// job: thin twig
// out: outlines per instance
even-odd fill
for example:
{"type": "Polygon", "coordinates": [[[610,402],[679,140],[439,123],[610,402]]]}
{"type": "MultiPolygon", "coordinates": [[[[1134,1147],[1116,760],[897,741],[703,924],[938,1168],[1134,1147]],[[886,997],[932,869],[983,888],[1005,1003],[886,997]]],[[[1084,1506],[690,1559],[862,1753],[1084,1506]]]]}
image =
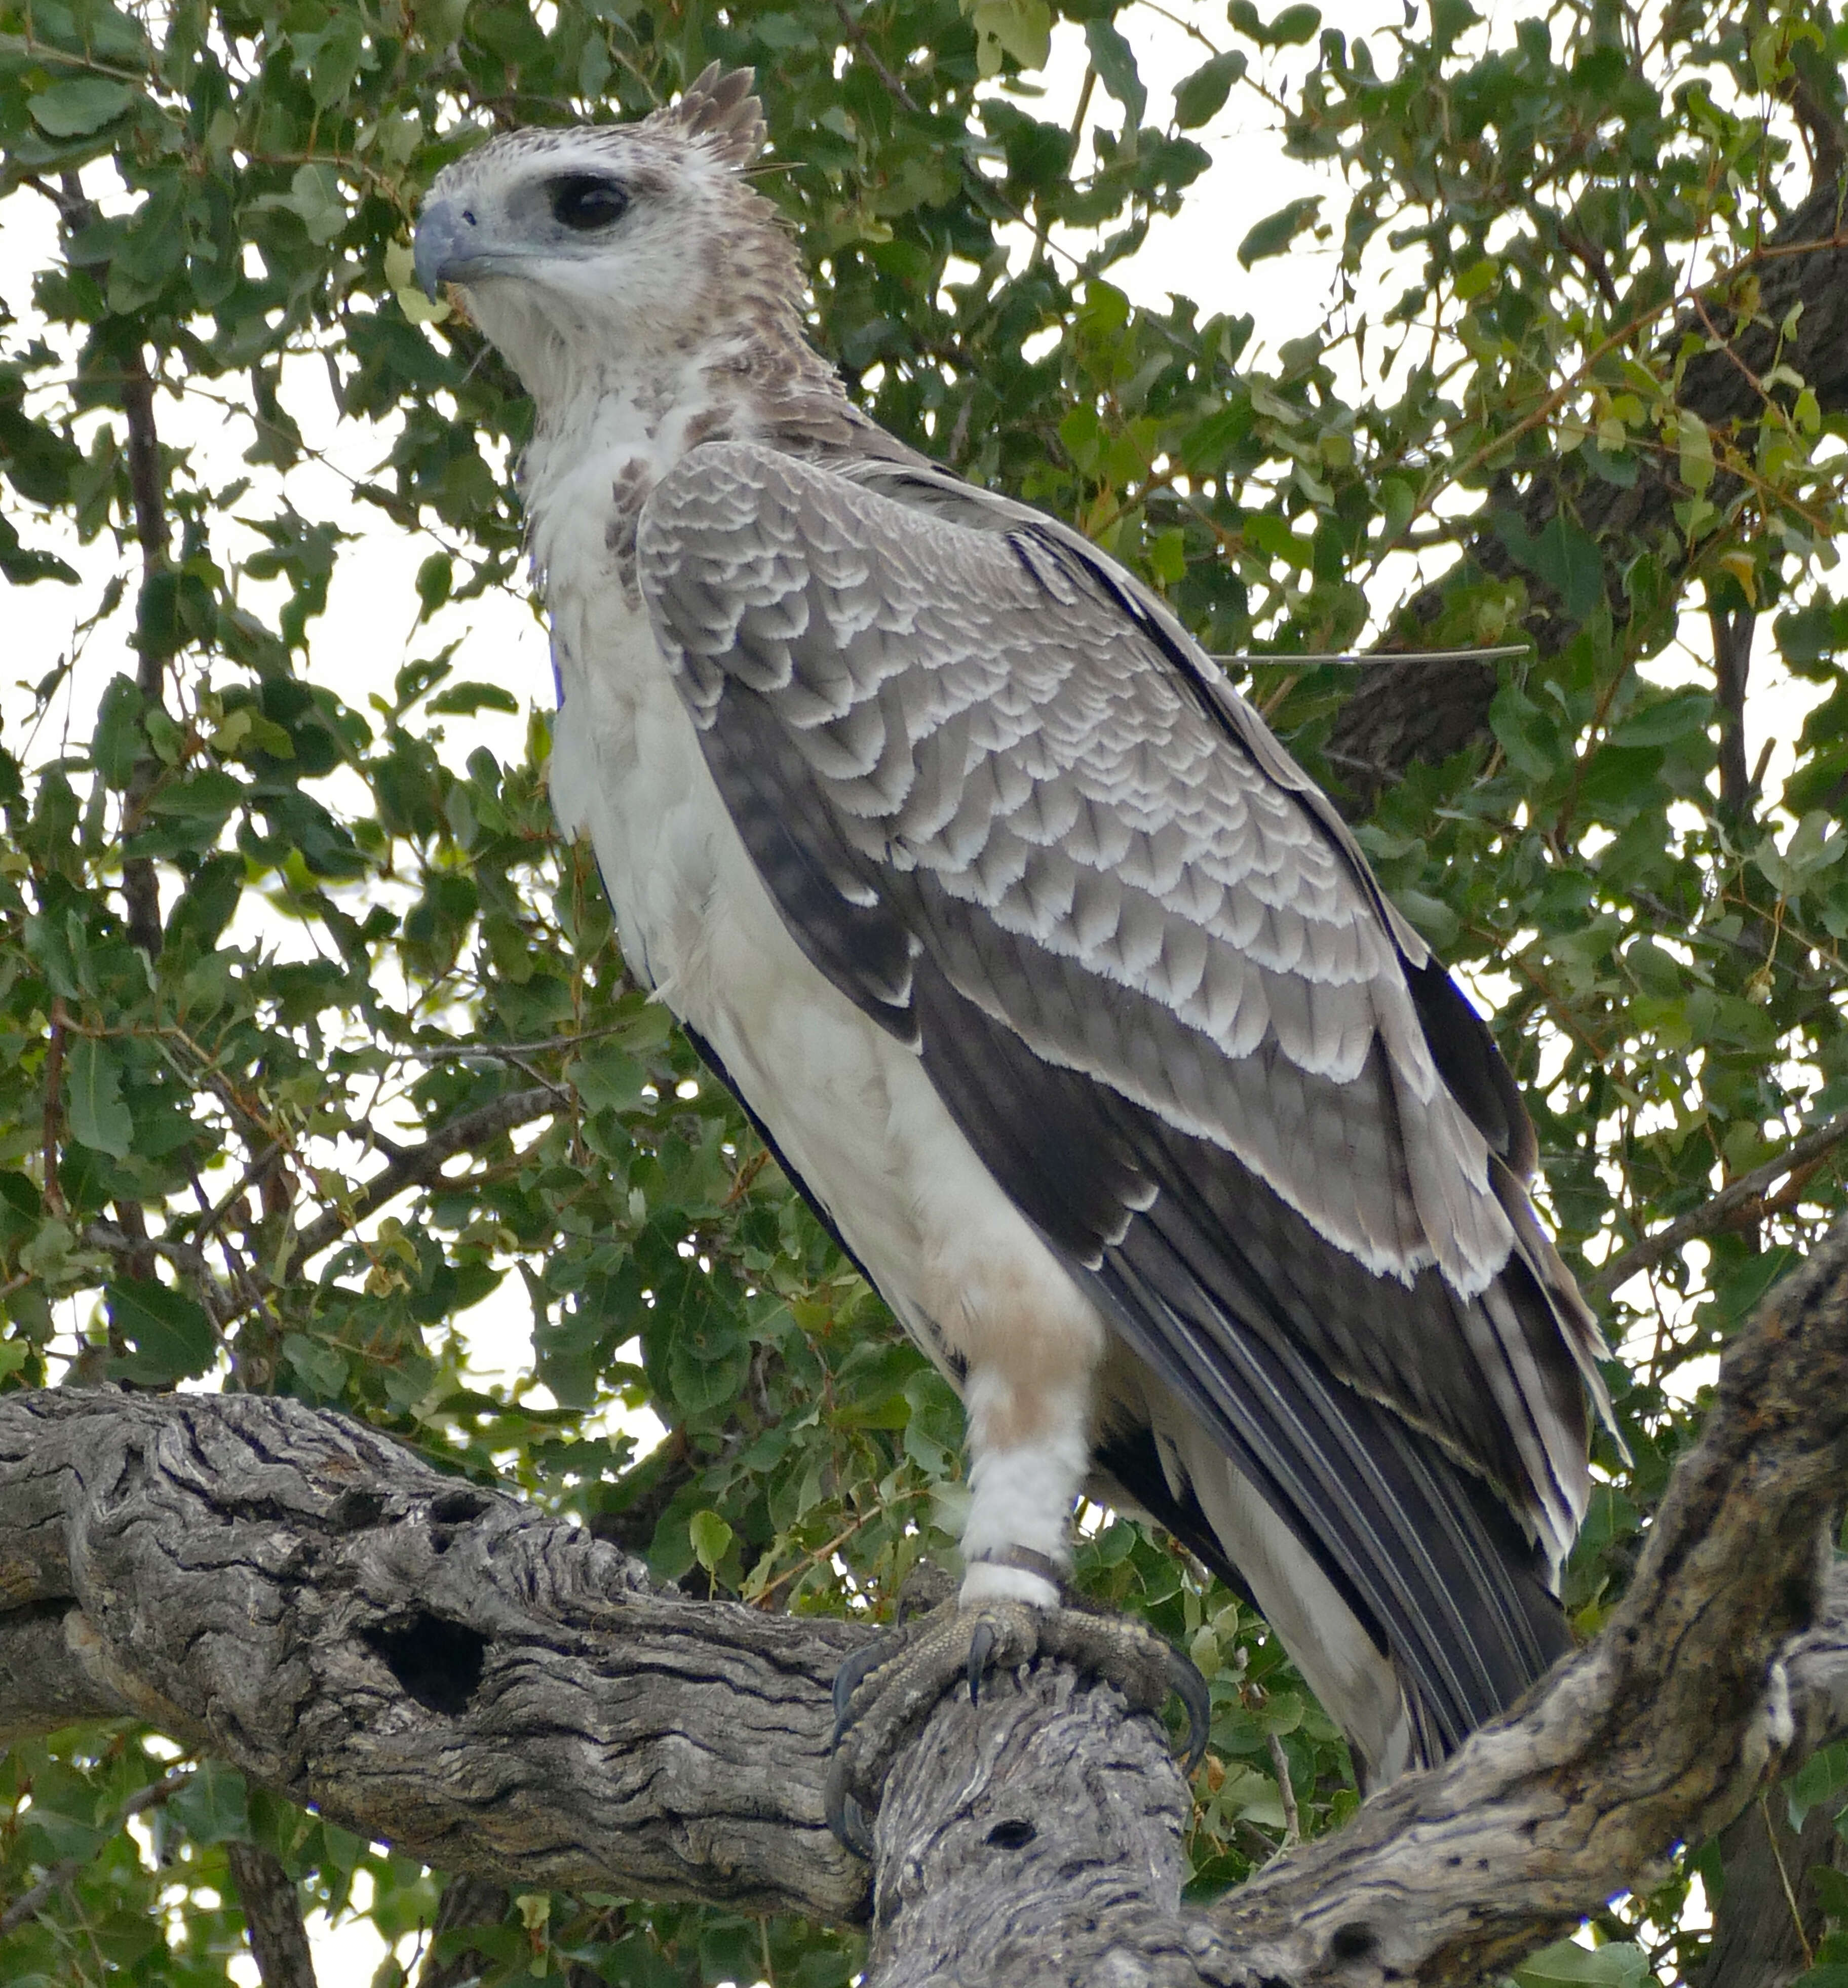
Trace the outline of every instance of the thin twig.
{"type": "Polygon", "coordinates": [[[406,1188],[426,1184],[437,1177],[449,1158],[558,1109],[559,1087],[549,1084],[506,1095],[454,1120],[360,1185],[344,1205],[325,1212],[298,1234],[287,1254],[287,1262],[301,1263],[320,1252],[406,1188]]]}
{"type": "Polygon", "coordinates": [[[52,1000],[46,1065],[42,1138],[43,1176],[42,1199],[46,1209],[55,1216],[62,1216],[66,1211],[59,1177],[62,1111],[62,1094],[66,1013],[63,997],[52,1000]]]}
{"type": "Polygon", "coordinates": [[[394,1059],[424,1061],[507,1060],[568,1050],[629,1030],[635,1024],[625,1020],[589,1030],[533,1040],[504,1044],[490,1042],[393,1046],[389,1053],[394,1059]]]}
{"type": "Polygon", "coordinates": [[[1516,644],[1442,651],[1350,652],[1311,652],[1269,654],[1257,653],[1211,654],[1211,659],[1221,665],[1271,664],[1295,668],[1325,665],[1368,667],[1400,664],[1443,664],[1470,661],[1485,661],[1532,655],[1534,645],[1529,641],[1516,644]]]}
{"type": "Polygon", "coordinates": [[[844,30],[888,90],[905,110],[915,116],[922,114],[902,79],[893,72],[872,46],[863,25],[855,19],[844,0],[834,0],[834,10],[844,30]]]}
{"type": "Polygon", "coordinates": [[[1803,1920],[1769,1812],[1768,1797],[1761,1793],[1758,1805],[1796,1937],[1801,1946],[1806,1968],[1815,1965],[1815,1954],[1804,1927],[1803,1920]]]}
{"type": "Polygon", "coordinates": [[[1653,1266],[1687,1242],[1722,1229],[1735,1213],[1759,1199],[1775,1182],[1808,1166],[1848,1138],[1848,1113],[1844,1111],[1796,1141],[1779,1157],[1731,1182],[1701,1207],[1682,1216],[1600,1266],[1582,1280],[1588,1293],[1606,1294],[1639,1272],[1653,1266]]]}
{"type": "Polygon", "coordinates": [[[249,1162],[235,1185],[215,1205],[209,1205],[203,1219],[194,1232],[195,1240],[201,1243],[210,1238],[250,1188],[259,1182],[284,1151],[283,1141],[274,1139],[264,1146],[249,1162]]]}
{"type": "Polygon", "coordinates": [[[1284,1821],[1284,1834],[1282,1847],[1285,1850],[1297,1845],[1301,1838],[1300,1810],[1292,1783],[1288,1759],[1278,1734],[1274,1730],[1267,1733],[1268,1750],[1278,1782],[1284,1821]]]}
{"type": "MultiPolygon", "coordinates": [[[[130,343],[119,389],[127,430],[126,455],[136,537],[141,553],[143,594],[167,572],[169,563],[169,532],[151,375],[144,347],[137,341],[130,343]]],[[[151,857],[124,857],[122,889],[129,938],[152,958],[158,955],[162,940],[158,881],[151,857]]],[[[130,776],[124,804],[122,829],[125,841],[137,827],[163,769],[144,738],[130,776]]],[[[66,172],[61,178],[60,211],[66,235],[73,235],[93,225],[98,215],[76,172],[66,172]]],[[[137,685],[149,707],[163,705],[165,658],[151,634],[138,643],[137,685]]],[[[107,270],[96,271],[96,280],[107,286],[107,270]]]]}
{"type": "MultiPolygon", "coordinates": [[[[69,1857],[52,1867],[41,1879],[0,1914],[0,1938],[9,1934],[33,1917],[49,1898],[82,1872],[96,1854],[93,1851],[86,1855],[69,1857]]],[[[161,1780],[140,1790],[121,1805],[113,1828],[119,1829],[135,1815],[164,1804],[188,1782],[193,1770],[190,1763],[171,1769],[161,1780]]]]}
{"type": "Polygon", "coordinates": [[[86,1226],[81,1238],[86,1246],[122,1259],[130,1276],[139,1276],[151,1253],[171,1263],[196,1294],[201,1306],[215,1327],[222,1330],[242,1307],[225,1290],[203,1254],[191,1246],[166,1237],[135,1236],[124,1229],[97,1222],[86,1226]]]}

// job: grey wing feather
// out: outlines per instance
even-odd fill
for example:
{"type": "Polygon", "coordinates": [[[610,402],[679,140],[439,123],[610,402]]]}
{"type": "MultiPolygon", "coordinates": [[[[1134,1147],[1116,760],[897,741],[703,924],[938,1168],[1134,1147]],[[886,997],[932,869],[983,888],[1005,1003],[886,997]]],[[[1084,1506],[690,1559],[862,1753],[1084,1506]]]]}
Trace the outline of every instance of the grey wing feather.
{"type": "MultiPolygon", "coordinates": [[[[650,499],[638,535],[640,583],[722,789],[792,931],[821,970],[956,1084],[949,1037],[985,1043],[993,1067],[967,1083],[960,1115],[1015,1199],[1111,1292],[1120,1325],[1210,1419],[1227,1422],[1228,1372],[1251,1413],[1254,1342],[1287,1371],[1301,1427],[1280,1422],[1260,1476],[1332,1557],[1382,1624],[1392,1567],[1366,1566],[1365,1523],[1337,1511],[1405,1427],[1493,1487],[1552,1562],[1571,1541],[1588,1493],[1581,1372],[1596,1388],[1596,1330],[1526,1202],[1532,1134],[1487,1032],[1374,881],[1344,823],[1160,604],[1066,528],[914,463],[874,462],[847,476],[746,443],[694,450],[650,499]],[[1228,1219],[1251,1228],[1257,1207],[1328,1261],[1332,1284],[1304,1302],[1204,1239],[1228,1219]],[[1056,1087],[1078,1086],[1061,1107],[1089,1118],[1090,1177],[1040,1192],[1029,1137],[1056,1087]],[[1243,1199],[1176,1228],[1190,1168],[1237,1178],[1243,1199]],[[995,1090],[1007,1060],[1014,1117],[995,1090]]],[[[1385,1520],[1416,1562],[1421,1518],[1385,1520]]],[[[1427,1488],[1402,1496],[1447,1513],[1461,1494],[1427,1488]]]]}

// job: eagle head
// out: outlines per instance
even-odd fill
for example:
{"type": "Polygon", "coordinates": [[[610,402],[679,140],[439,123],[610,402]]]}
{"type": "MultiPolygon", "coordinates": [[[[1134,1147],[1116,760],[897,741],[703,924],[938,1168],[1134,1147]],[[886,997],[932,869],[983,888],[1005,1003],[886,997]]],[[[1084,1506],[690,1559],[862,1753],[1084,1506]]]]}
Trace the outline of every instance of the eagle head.
{"type": "Polygon", "coordinates": [[[745,349],[763,330],[800,321],[803,282],[794,246],[771,205],[740,176],[763,144],[767,131],[750,69],[723,72],[713,64],[672,105],[631,124],[523,130],[496,137],[443,170],[425,201],[415,235],[415,272],[428,294],[445,282],[459,286],[468,312],[543,402],[585,374],[672,360],[693,352],[745,349]]]}

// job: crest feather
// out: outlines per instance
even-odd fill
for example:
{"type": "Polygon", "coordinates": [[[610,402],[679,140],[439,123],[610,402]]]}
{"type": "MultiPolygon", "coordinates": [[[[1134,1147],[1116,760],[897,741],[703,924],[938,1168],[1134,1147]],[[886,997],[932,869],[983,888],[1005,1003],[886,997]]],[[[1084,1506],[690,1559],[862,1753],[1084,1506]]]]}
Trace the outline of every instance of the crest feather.
{"type": "Polygon", "coordinates": [[[751,164],[767,140],[767,129],[759,99],[753,94],[754,71],[748,67],[725,71],[714,61],[688,86],[676,104],[655,113],[646,121],[663,129],[672,129],[702,144],[724,163],[740,168],[751,164]]]}

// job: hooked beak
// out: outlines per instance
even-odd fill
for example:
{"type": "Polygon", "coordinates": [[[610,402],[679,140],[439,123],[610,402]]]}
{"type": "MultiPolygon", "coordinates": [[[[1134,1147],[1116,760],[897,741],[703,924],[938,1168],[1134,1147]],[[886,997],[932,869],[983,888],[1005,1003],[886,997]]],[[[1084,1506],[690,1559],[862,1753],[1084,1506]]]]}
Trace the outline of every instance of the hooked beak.
{"type": "Polygon", "coordinates": [[[465,281],[470,274],[476,273],[484,259],[478,224],[472,211],[445,199],[426,204],[419,218],[414,238],[414,271],[419,287],[435,302],[441,285],[446,281],[465,281]]]}

